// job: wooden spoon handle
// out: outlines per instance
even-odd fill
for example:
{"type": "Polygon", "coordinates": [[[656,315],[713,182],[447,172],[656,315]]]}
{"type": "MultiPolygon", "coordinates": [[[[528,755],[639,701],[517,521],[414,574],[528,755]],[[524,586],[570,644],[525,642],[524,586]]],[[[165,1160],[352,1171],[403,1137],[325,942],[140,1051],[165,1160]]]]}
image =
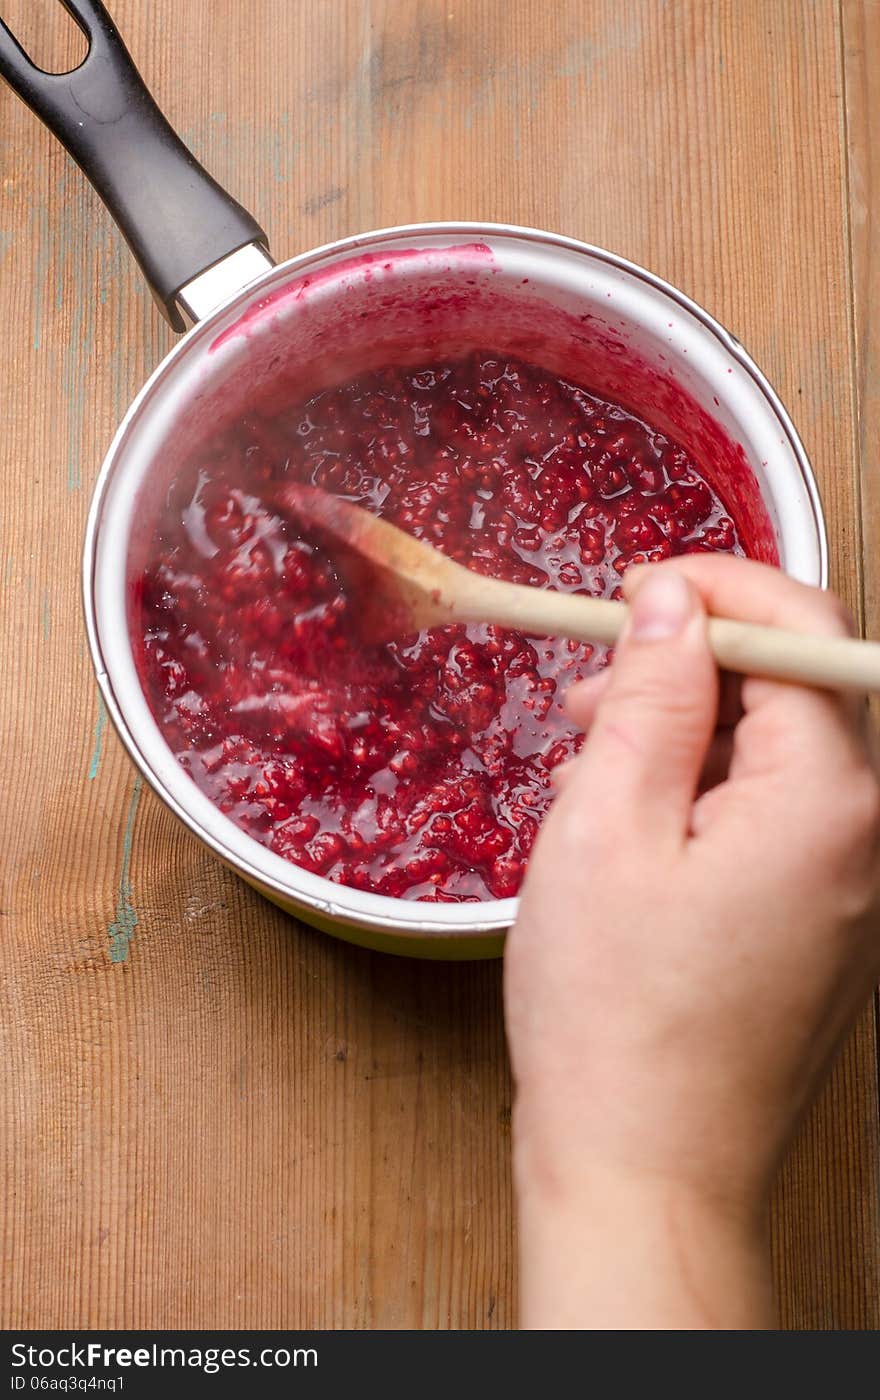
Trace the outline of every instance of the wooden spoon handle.
{"type": "MultiPolygon", "coordinates": [[[[825,688],[880,692],[880,643],[850,638],[830,638],[751,624],[715,616],[709,620],[709,640],[716,659],[725,670],[804,683],[825,688]]],[[[463,618],[493,622],[540,635],[560,635],[588,642],[615,643],[628,614],[627,604],[511,584],[482,578],[458,613],[463,618]]]]}
{"type": "Polygon", "coordinates": [[[764,677],[793,681],[825,688],[880,693],[880,643],[851,638],[826,637],[755,625],[724,618],[713,617],[709,621],[709,639],[714,654],[720,666],[728,670],[764,677]]]}

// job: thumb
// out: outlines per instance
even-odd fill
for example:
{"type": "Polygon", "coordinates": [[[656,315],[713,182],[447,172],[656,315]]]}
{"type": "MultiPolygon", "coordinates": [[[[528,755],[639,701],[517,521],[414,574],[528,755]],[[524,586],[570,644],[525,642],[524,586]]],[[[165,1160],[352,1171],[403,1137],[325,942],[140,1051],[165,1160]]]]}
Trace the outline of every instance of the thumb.
{"type": "Polygon", "coordinates": [[[628,618],[579,765],[576,786],[598,805],[605,822],[622,830],[642,829],[654,838],[661,830],[681,839],[685,837],[704,759],[717,721],[718,673],[708,643],[705,611],[698,593],[673,565],[646,569],[633,597],[628,618]]]}

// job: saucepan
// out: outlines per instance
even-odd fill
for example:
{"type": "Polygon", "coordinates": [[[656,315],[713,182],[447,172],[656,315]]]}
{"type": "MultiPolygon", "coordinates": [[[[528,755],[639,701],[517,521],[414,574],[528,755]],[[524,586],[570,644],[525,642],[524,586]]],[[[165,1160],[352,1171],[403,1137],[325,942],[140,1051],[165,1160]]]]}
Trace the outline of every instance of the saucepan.
{"type": "Polygon", "coordinates": [[[183,338],[151,375],[120,424],[98,475],[86,531],[83,570],[86,629],[98,685],[125,749],[156,793],[197,838],[264,896],[329,933],[375,949],[432,958],[478,958],[497,955],[518,907],[513,898],[470,903],[420,903],[341,886],[283,859],[238,828],[196,786],[172,753],[145,700],[130,636],[128,604],[140,570],[151,520],[181,459],[196,448],[208,422],[214,430],[310,386],[330,385],[360,371],[424,355],[491,346],[637,407],[709,466],[722,493],[736,493],[739,512],[763,520],[755,551],[809,584],[826,584],[827,542],[819,494],[804,448],[777,394],[736,339],[683,293],[623,257],[558,234],[491,223],[445,223],[399,226],[352,236],[274,264],[263,229],[201,167],[160,114],[100,0],[61,0],[88,40],[88,55],[75,70],[61,75],[39,71],[0,21],[0,73],[63,143],[98,191],[124,234],[162,313],[183,338]]]}

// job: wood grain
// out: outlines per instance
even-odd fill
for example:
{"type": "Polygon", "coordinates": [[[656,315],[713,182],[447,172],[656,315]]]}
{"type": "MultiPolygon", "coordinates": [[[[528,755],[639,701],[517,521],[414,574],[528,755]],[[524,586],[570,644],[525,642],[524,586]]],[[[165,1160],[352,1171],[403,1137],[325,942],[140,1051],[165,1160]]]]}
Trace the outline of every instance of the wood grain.
{"type": "MultiPolygon", "coordinates": [[[[210,859],[137,781],[100,712],[82,638],[77,563],[90,486],[117,419],[170,340],[109,220],[69,159],[7,91],[1,91],[0,313],[4,330],[0,672],[2,959],[0,966],[0,1322],[9,1327],[511,1327],[516,1320],[509,1159],[509,1092],[497,966],[420,966],[351,950],[283,917],[210,859]]],[[[169,0],[114,0],[116,19],[164,109],[211,171],[264,220],[278,256],[365,228],[429,218],[490,218],[545,226],[615,248],[681,285],[742,337],[792,409],[818,472],[829,517],[836,584],[878,636],[877,328],[867,315],[879,273],[869,243],[878,197],[876,118],[864,54],[880,39],[877,4],[828,0],[562,0],[550,7],[536,0],[255,0],[176,5],[169,0]]],[[[880,1325],[876,1037],[867,1014],[787,1164],[774,1209],[774,1253],[784,1326],[856,1328],[880,1325]]],[[[61,7],[0,0],[5,17],[27,21],[35,54],[63,53],[61,7]]]]}

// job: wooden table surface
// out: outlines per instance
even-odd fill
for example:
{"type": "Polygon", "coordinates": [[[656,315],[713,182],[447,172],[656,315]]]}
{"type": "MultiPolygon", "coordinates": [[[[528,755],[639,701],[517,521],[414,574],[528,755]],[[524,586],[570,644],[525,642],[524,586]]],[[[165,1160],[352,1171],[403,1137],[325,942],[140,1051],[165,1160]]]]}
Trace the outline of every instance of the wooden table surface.
{"type": "MultiPolygon", "coordinates": [[[[3,327],[2,434],[0,913],[0,1323],[8,1327],[511,1327],[516,1321],[516,1279],[509,1162],[510,1100],[497,965],[429,965],[366,954],[295,924],[221,868],[141,785],[104,718],[87,658],[79,602],[79,554],[90,489],[117,419],[172,341],[107,215],[68,157],[6,89],[0,91],[0,323],[3,327]]],[[[819,477],[829,520],[835,583],[873,635],[880,635],[880,331],[880,263],[870,241],[880,210],[877,85],[865,57],[880,52],[879,0],[192,0],[115,0],[111,7],[142,71],[172,121],[218,179],[265,221],[277,257],[367,228],[422,219],[483,218],[552,228],[620,251],[684,288],[744,340],[792,410],[819,477]]],[[[869,1007],[793,1152],[775,1198],[773,1244],[783,1326],[866,1329],[880,1325],[877,1036],[869,1007]]],[[[80,45],[59,5],[0,0],[0,10],[40,61],[68,67],[80,45]]]]}

